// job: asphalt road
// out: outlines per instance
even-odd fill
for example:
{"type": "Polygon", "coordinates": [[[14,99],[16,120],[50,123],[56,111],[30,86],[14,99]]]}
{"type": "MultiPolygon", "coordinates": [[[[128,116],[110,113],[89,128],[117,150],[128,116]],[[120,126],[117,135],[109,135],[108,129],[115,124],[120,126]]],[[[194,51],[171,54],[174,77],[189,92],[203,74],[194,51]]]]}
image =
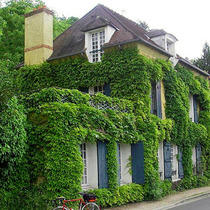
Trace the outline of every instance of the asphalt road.
{"type": "Polygon", "coordinates": [[[170,208],[170,210],[210,210],[210,197],[208,197],[206,198],[200,199],[196,201],[191,202],[181,205],[180,205],[176,207],[170,208]]]}

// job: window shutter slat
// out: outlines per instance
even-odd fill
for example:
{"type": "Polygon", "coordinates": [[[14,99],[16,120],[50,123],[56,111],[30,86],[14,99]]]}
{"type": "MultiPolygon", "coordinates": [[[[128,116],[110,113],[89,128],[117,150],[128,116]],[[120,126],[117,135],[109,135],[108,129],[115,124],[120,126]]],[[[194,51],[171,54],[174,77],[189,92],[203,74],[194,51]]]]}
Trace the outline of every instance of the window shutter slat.
{"type": "Polygon", "coordinates": [[[144,184],[145,180],[144,173],[144,157],[143,142],[139,142],[135,144],[133,144],[132,143],[131,148],[132,164],[132,182],[138,184],[144,184]]]}
{"type": "Polygon", "coordinates": [[[107,165],[107,152],[106,143],[101,141],[99,141],[97,145],[98,155],[98,188],[108,188],[108,182],[107,165]]]}
{"type": "Polygon", "coordinates": [[[164,178],[167,179],[171,180],[172,178],[172,172],[171,157],[171,144],[167,142],[164,142],[164,178]]]}
{"type": "Polygon", "coordinates": [[[178,175],[179,173],[179,178],[182,178],[180,179],[184,178],[184,173],[182,161],[182,153],[180,145],[178,148],[179,159],[178,162],[178,173],[179,171],[178,175]]]}
{"type": "Polygon", "coordinates": [[[196,147],[196,172],[199,174],[201,174],[201,157],[202,153],[201,146],[199,143],[196,147]]]}
{"type": "Polygon", "coordinates": [[[111,96],[111,91],[109,83],[106,83],[104,86],[104,92],[106,96],[111,96]]]}
{"type": "Polygon", "coordinates": [[[156,86],[156,90],[157,100],[157,116],[162,119],[162,112],[161,97],[161,82],[158,82],[156,86]]]}
{"type": "Polygon", "coordinates": [[[197,98],[194,94],[193,98],[193,102],[194,114],[194,122],[197,123],[198,123],[198,119],[197,106],[197,98]]]}

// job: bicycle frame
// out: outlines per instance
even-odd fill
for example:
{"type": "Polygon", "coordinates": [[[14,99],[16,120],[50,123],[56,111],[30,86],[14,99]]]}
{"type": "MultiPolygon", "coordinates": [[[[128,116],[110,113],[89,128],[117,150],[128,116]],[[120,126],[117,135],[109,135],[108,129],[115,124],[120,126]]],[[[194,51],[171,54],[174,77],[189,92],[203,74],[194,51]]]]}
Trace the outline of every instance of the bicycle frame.
{"type": "MultiPolygon", "coordinates": [[[[63,200],[63,205],[62,203],[63,207],[63,210],[64,210],[65,206],[67,209],[68,207],[64,204],[70,202],[80,201],[79,205],[80,207],[82,203],[84,205],[87,203],[81,198],[79,198],[77,199],[63,200]]],[[[72,208],[69,209],[72,210],[72,208]]]]}

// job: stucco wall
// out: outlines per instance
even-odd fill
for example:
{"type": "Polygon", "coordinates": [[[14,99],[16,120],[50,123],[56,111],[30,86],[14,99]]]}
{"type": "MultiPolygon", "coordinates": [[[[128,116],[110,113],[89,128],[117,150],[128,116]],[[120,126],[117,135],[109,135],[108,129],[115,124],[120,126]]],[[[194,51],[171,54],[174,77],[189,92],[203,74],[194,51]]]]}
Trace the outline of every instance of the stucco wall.
{"type": "Polygon", "coordinates": [[[52,15],[42,11],[43,12],[38,12],[32,15],[25,18],[25,65],[41,64],[44,61],[52,54],[53,50],[53,22],[52,20],[53,16],[52,15]]]}

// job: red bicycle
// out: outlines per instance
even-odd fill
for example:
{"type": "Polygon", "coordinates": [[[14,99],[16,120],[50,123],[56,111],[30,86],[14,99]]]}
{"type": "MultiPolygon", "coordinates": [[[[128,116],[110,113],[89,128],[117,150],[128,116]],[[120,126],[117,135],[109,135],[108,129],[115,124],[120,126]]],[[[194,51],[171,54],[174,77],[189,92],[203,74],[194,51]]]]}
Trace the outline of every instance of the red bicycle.
{"type": "Polygon", "coordinates": [[[83,200],[82,198],[66,200],[65,197],[60,197],[55,200],[58,201],[59,201],[59,206],[58,206],[52,210],[73,210],[73,209],[68,207],[67,205],[66,207],[66,203],[79,201],[79,210],[100,210],[100,207],[94,202],[97,200],[95,195],[94,194],[78,193],[83,196],[83,200]]]}

